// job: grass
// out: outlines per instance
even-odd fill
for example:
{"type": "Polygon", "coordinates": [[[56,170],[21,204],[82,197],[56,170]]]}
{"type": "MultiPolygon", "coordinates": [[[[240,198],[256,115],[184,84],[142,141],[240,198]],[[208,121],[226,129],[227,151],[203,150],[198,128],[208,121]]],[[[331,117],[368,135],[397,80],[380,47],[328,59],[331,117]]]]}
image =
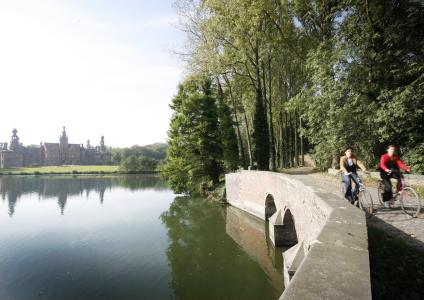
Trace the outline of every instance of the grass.
{"type": "Polygon", "coordinates": [[[51,166],[31,167],[9,168],[0,169],[0,174],[11,175],[31,175],[54,174],[103,174],[118,173],[119,166],[107,165],[95,165],[91,166],[87,165],[69,165],[64,166],[51,166]]]}
{"type": "Polygon", "coordinates": [[[422,299],[424,288],[424,253],[413,248],[408,245],[401,239],[392,237],[379,229],[372,227],[368,227],[368,234],[372,291],[373,299],[422,299]]]}

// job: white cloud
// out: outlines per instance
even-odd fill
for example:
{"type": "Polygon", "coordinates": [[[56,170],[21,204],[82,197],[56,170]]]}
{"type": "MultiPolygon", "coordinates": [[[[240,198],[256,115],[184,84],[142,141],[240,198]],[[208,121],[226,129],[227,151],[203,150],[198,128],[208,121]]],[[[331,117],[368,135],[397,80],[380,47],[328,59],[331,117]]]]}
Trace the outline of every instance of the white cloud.
{"type": "Polygon", "coordinates": [[[12,127],[18,127],[20,137],[24,144],[35,143],[41,141],[56,141],[63,125],[67,125],[71,142],[85,142],[88,137],[97,142],[101,133],[105,133],[106,141],[115,146],[127,146],[133,144],[143,144],[165,140],[170,112],[168,106],[182,72],[169,57],[168,51],[157,41],[143,40],[143,30],[155,26],[162,26],[171,19],[166,17],[147,21],[125,29],[117,24],[101,22],[88,13],[57,1],[0,1],[0,100],[1,106],[0,141],[8,140],[12,127]],[[131,30],[137,30],[141,47],[124,41],[120,36],[132,34],[131,30]],[[163,59],[159,64],[157,58],[152,59],[150,52],[163,59]],[[153,49],[147,47],[159,47],[153,49]]]}

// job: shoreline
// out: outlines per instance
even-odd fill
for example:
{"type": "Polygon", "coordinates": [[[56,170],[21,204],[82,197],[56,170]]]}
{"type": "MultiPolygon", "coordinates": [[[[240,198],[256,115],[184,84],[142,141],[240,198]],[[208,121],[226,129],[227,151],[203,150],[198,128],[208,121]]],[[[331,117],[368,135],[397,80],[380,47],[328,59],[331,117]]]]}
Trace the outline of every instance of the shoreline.
{"type": "Polygon", "coordinates": [[[119,176],[120,175],[157,175],[161,172],[157,171],[148,171],[128,172],[123,172],[115,171],[111,172],[103,171],[79,171],[71,172],[42,172],[38,171],[30,172],[4,172],[4,173],[0,171],[0,176],[73,176],[90,175],[94,176],[113,175],[119,176]]]}

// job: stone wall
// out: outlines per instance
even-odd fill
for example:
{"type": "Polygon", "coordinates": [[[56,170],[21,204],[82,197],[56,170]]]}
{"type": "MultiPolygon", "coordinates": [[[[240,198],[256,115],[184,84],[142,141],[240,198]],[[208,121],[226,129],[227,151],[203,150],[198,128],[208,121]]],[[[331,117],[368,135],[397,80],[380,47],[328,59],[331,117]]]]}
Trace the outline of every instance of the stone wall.
{"type": "Polygon", "coordinates": [[[294,222],[294,228],[298,243],[284,253],[286,289],[280,299],[371,299],[371,292],[367,235],[365,216],[361,211],[339,198],[325,191],[325,187],[317,186],[308,176],[300,176],[258,171],[244,171],[226,175],[226,190],[227,200],[230,204],[265,220],[265,201],[271,197],[275,200],[276,211],[270,219],[270,236],[275,238],[271,231],[274,227],[281,232],[287,231],[288,223],[285,219],[287,215],[293,216],[294,222]]]}
{"type": "Polygon", "coordinates": [[[23,153],[19,151],[15,151],[3,150],[4,151],[0,151],[0,167],[3,168],[18,167],[22,167],[23,165],[23,153]]]}
{"type": "Polygon", "coordinates": [[[25,147],[23,153],[23,166],[40,165],[42,164],[42,152],[41,147],[25,147]]]}
{"type": "Polygon", "coordinates": [[[56,165],[60,164],[60,148],[58,143],[45,143],[44,146],[44,154],[45,152],[44,159],[44,164],[48,166],[49,165],[56,165]]]}
{"type": "Polygon", "coordinates": [[[76,164],[76,165],[80,164],[81,158],[81,154],[82,150],[81,145],[77,144],[69,144],[68,147],[67,159],[66,164],[76,164]]]}

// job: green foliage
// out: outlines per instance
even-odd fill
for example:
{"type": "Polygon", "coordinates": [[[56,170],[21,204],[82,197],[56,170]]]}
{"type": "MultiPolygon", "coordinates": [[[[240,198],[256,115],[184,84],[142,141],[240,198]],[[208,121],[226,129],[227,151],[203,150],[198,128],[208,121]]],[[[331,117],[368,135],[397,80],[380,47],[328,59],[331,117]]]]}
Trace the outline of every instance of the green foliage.
{"type": "Polygon", "coordinates": [[[211,82],[207,79],[191,79],[180,85],[178,93],[173,99],[171,107],[174,111],[171,121],[168,136],[168,144],[167,161],[161,170],[163,175],[174,190],[179,193],[187,193],[195,191],[201,191],[203,185],[210,182],[214,184],[218,183],[220,174],[222,170],[221,160],[222,158],[222,151],[219,131],[217,110],[215,99],[211,93],[211,82]]]}
{"type": "Polygon", "coordinates": [[[124,159],[123,159],[119,167],[119,171],[122,172],[131,172],[152,171],[156,171],[156,170],[158,166],[158,161],[154,159],[145,157],[143,156],[138,156],[132,155],[128,157],[124,159]]]}
{"type": "Polygon", "coordinates": [[[259,170],[269,170],[269,135],[266,117],[262,97],[260,91],[257,91],[256,98],[254,119],[253,123],[254,129],[253,133],[254,153],[255,160],[257,161],[258,166],[257,166],[259,170]]]}
{"type": "Polygon", "coordinates": [[[166,154],[167,144],[160,143],[156,143],[151,145],[141,146],[135,145],[131,147],[127,148],[116,148],[112,149],[112,162],[117,165],[119,165],[119,172],[129,172],[133,173],[142,172],[156,171],[166,158],[166,154]]]}
{"type": "MultiPolygon", "coordinates": [[[[424,119],[423,58],[422,47],[417,49],[417,44],[422,43],[422,39],[411,42],[417,32],[408,32],[424,22],[416,17],[423,14],[423,9],[417,6],[395,1],[396,7],[389,7],[382,1],[374,1],[369,8],[364,4],[345,4],[341,7],[335,6],[327,12],[320,12],[324,15],[333,12],[333,27],[330,35],[328,30],[320,33],[317,27],[311,36],[315,37],[320,36],[319,43],[308,51],[306,67],[310,74],[308,87],[296,96],[307,124],[305,135],[313,145],[315,157],[318,166],[325,168],[329,166],[332,157],[338,156],[343,148],[348,145],[354,146],[361,158],[371,167],[375,166],[379,156],[390,142],[413,150],[423,139],[424,119]],[[340,8],[345,12],[345,16],[340,18],[340,8]]],[[[421,169],[421,166],[416,166],[415,170],[421,169]]],[[[422,164],[416,159],[414,163],[422,164]]],[[[299,17],[305,15],[304,11],[299,17]]]]}
{"type": "Polygon", "coordinates": [[[127,148],[112,148],[112,163],[119,165],[126,159],[131,156],[139,157],[143,157],[156,160],[158,162],[164,161],[166,158],[166,154],[167,144],[161,143],[150,144],[152,145],[141,146],[135,145],[131,147],[127,148]]]}
{"type": "Polygon", "coordinates": [[[226,171],[232,171],[236,170],[239,164],[237,138],[234,127],[234,122],[231,116],[230,110],[227,104],[224,100],[224,95],[220,84],[218,81],[218,93],[217,97],[218,103],[218,110],[219,122],[220,136],[223,154],[223,163],[226,171]]]}
{"type": "MultiPolygon", "coordinates": [[[[424,41],[422,33],[424,26],[424,6],[418,1],[316,1],[296,0],[290,1],[252,0],[208,0],[204,1],[176,0],[176,5],[181,17],[181,25],[187,34],[187,53],[184,57],[188,63],[190,74],[206,74],[212,78],[224,79],[219,97],[218,113],[221,114],[221,102],[229,108],[235,126],[237,143],[241,149],[241,161],[257,164],[259,169],[288,167],[300,165],[299,159],[307,150],[313,153],[316,164],[321,168],[326,168],[336,161],[346,145],[352,145],[361,159],[372,169],[389,144],[396,144],[405,150],[406,158],[415,172],[422,172],[424,165],[419,157],[424,141],[424,41]]],[[[235,147],[225,143],[227,134],[221,130],[223,158],[226,169],[232,169],[229,157],[235,147]]],[[[231,129],[229,118],[218,117],[226,129],[231,129]]]]}
{"type": "Polygon", "coordinates": [[[411,170],[413,173],[417,173],[424,174],[424,143],[423,143],[413,148],[405,151],[404,158],[405,163],[410,166],[411,166],[411,170]]]}

